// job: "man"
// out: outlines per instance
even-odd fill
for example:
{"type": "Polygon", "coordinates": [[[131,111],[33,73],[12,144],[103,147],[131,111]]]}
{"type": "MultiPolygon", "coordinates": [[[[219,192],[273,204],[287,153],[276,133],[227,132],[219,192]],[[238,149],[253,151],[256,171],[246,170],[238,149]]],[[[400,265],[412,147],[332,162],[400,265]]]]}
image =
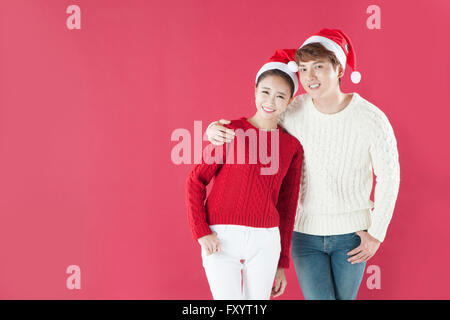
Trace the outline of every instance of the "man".
{"type": "MultiPolygon", "coordinates": [[[[304,158],[299,199],[292,241],[292,254],[298,279],[305,299],[355,299],[363,276],[366,263],[376,252],[383,241],[392,216],[399,188],[400,174],[397,145],[393,130],[385,114],[379,109],[356,93],[343,93],[339,85],[347,64],[354,70],[351,76],[353,82],[359,82],[361,76],[356,70],[356,57],[350,38],[340,30],[323,29],[307,39],[297,51],[296,56],[301,84],[307,93],[296,97],[282,118],[281,125],[302,143],[304,150],[304,158]],[[373,178],[372,168],[376,176],[374,203],[370,200],[373,178]]],[[[207,130],[210,141],[214,144],[229,142],[234,138],[233,132],[214,121],[207,130]]],[[[282,294],[286,285],[285,279],[275,279],[274,291],[282,294]]]]}

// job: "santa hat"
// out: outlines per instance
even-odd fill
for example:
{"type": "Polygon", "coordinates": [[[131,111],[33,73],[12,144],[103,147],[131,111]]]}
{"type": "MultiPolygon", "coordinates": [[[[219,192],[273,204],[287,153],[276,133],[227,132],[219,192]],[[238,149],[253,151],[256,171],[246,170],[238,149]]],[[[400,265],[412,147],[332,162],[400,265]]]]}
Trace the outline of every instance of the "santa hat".
{"type": "Polygon", "coordinates": [[[264,72],[270,70],[276,69],[281,71],[287,74],[292,80],[294,84],[294,89],[293,96],[298,90],[299,84],[298,71],[298,67],[297,70],[293,70],[292,63],[296,66],[295,59],[295,55],[296,49],[277,49],[273,56],[261,67],[256,76],[256,82],[260,75],[264,72]]]}
{"type": "MultiPolygon", "coordinates": [[[[353,71],[351,74],[351,81],[354,83],[359,83],[361,79],[361,75],[356,69],[356,55],[352,44],[350,39],[343,31],[336,29],[323,29],[309,37],[300,47],[300,48],[310,43],[320,43],[327,49],[333,52],[336,56],[345,71],[346,63],[351,67],[353,71]]],[[[295,68],[291,69],[294,70],[295,68]]]]}

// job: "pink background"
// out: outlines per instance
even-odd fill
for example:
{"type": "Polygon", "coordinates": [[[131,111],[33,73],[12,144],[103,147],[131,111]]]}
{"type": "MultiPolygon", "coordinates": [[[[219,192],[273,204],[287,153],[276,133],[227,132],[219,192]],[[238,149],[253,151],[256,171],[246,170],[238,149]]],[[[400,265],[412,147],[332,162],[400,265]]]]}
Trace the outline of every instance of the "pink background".
{"type": "MultiPolygon", "coordinates": [[[[446,0],[422,1],[209,1],[2,0],[0,7],[1,34],[0,39],[0,299],[211,299],[211,294],[201,265],[200,246],[193,240],[187,223],[184,196],[185,179],[192,165],[174,165],[170,156],[175,143],[169,138],[176,128],[186,128],[193,134],[194,120],[203,120],[203,130],[210,121],[222,118],[232,119],[254,114],[253,88],[255,73],[276,48],[296,47],[310,34],[324,27],[339,28],[349,33],[356,48],[362,80],[358,85],[351,84],[348,71],[343,80],[344,92],[356,91],[383,110],[389,118],[397,137],[401,167],[401,187],[395,211],[385,242],[366,266],[377,265],[381,268],[381,289],[368,289],[365,283],[370,274],[365,274],[358,299],[449,299],[450,236],[449,139],[450,66],[449,59],[450,2],[446,0]],[[81,290],[66,289],[66,268],[73,264],[81,267],[81,290]],[[368,30],[366,8],[373,3],[381,7],[381,30],[368,30]],[[68,30],[66,8],[74,3],[81,7],[81,30],[68,30]]],[[[288,287],[281,299],[303,299],[292,264],[287,273],[288,287]]]]}

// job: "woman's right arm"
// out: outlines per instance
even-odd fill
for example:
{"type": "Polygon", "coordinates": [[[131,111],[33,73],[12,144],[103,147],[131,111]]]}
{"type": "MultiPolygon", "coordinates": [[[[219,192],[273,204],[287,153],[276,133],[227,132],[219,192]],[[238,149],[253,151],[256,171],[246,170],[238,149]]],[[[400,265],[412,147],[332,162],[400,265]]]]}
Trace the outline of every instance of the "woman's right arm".
{"type": "Polygon", "coordinates": [[[221,146],[209,146],[204,148],[213,147],[211,153],[206,152],[206,155],[211,154],[206,159],[202,155],[202,163],[195,165],[189,173],[186,182],[186,200],[188,220],[194,239],[197,240],[202,237],[212,233],[206,218],[206,210],[205,205],[207,186],[220,169],[226,160],[226,143],[221,146]]]}
{"type": "Polygon", "coordinates": [[[225,127],[223,124],[229,124],[230,122],[229,120],[221,119],[222,120],[212,122],[207,128],[206,131],[208,138],[208,139],[212,144],[217,145],[222,145],[222,144],[231,142],[234,138],[235,134],[234,130],[225,127]]]}

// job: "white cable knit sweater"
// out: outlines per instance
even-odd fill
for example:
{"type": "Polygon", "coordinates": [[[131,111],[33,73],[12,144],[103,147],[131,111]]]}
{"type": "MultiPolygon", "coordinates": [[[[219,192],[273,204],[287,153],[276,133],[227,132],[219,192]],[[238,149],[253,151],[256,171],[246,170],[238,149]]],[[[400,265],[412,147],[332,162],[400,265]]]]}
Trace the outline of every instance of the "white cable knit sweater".
{"type": "Polygon", "coordinates": [[[397,145],[393,130],[385,114],[379,109],[355,92],[348,107],[335,114],[324,114],[316,109],[310,96],[306,94],[298,96],[280,118],[280,124],[301,142],[304,150],[304,156],[299,200],[294,228],[295,231],[316,235],[336,235],[368,229],[369,234],[382,242],[385,237],[388,226],[392,216],[399,188],[400,174],[397,145]],[[376,176],[374,203],[370,199],[373,181],[372,167],[376,176]]]}

